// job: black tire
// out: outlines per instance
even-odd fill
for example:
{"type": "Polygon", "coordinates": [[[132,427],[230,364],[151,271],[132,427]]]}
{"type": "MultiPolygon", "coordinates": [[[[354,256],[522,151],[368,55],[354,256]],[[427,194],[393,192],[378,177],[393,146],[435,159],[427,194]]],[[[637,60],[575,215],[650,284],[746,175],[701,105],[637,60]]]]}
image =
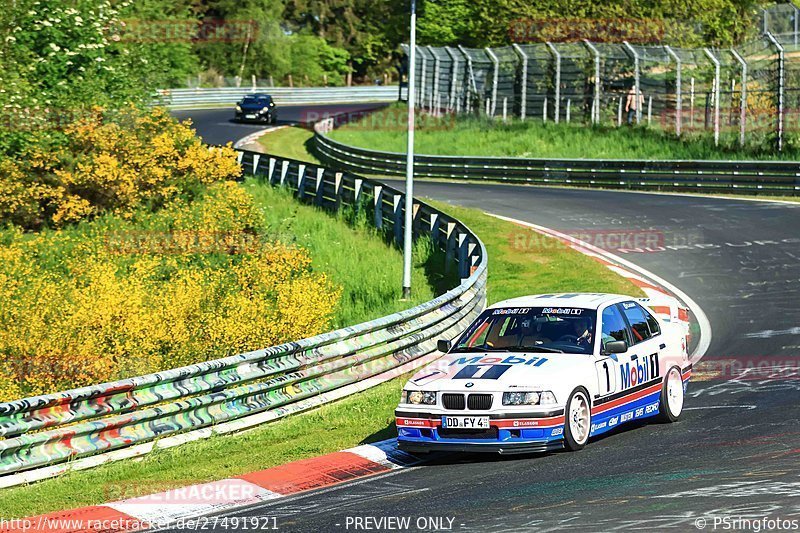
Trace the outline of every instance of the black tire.
{"type": "Polygon", "coordinates": [[[679,419],[683,411],[683,405],[684,401],[682,375],[679,367],[673,366],[667,372],[663,380],[659,403],[659,413],[656,419],[661,422],[666,423],[673,423],[679,419]],[[669,398],[670,393],[669,389],[671,376],[677,380],[677,384],[673,382],[673,387],[678,387],[672,391],[673,395],[679,391],[680,399],[680,406],[678,407],[674,401],[671,405],[669,398]],[[677,414],[675,411],[677,406],[677,414]]]}
{"type": "Polygon", "coordinates": [[[564,446],[569,451],[577,451],[583,449],[587,443],[591,429],[591,405],[588,392],[582,387],[578,387],[571,393],[565,408],[564,439],[564,446]],[[581,435],[575,435],[571,425],[571,414],[573,403],[577,401],[581,401],[585,407],[584,422],[580,425],[585,427],[585,434],[581,435]]]}

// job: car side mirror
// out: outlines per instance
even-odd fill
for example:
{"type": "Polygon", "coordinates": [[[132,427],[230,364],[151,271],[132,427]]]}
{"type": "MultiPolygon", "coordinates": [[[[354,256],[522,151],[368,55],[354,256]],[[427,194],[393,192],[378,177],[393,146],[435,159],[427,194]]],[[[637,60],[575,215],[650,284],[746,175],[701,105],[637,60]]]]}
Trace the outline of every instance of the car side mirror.
{"type": "Polygon", "coordinates": [[[605,353],[615,354],[627,352],[628,346],[626,340],[616,340],[606,343],[604,349],[605,353]]]}
{"type": "Polygon", "coordinates": [[[452,342],[449,340],[443,339],[439,339],[437,342],[437,348],[439,352],[445,353],[449,352],[452,347],[452,342]]]}

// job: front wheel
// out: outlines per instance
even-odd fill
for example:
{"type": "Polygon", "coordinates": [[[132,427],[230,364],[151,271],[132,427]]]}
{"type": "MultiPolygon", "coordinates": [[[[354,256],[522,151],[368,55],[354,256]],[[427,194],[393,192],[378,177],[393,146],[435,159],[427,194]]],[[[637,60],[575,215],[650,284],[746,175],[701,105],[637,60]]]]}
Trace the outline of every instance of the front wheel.
{"type": "Polygon", "coordinates": [[[591,427],[591,408],[586,391],[582,388],[578,388],[572,392],[566,406],[565,413],[564,439],[566,449],[570,451],[576,451],[584,448],[588,440],[591,427]]]}
{"type": "Polygon", "coordinates": [[[678,420],[683,410],[684,398],[684,393],[683,382],[681,372],[678,367],[672,367],[668,371],[663,383],[659,405],[659,414],[658,419],[663,422],[670,423],[674,422],[678,420]]]}

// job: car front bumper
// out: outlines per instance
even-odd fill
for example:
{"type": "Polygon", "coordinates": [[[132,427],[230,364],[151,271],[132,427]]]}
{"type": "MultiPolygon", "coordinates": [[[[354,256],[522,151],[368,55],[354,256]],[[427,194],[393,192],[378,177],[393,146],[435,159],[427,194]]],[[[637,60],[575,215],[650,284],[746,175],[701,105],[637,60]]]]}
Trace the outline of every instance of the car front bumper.
{"type": "MultiPolygon", "coordinates": [[[[401,450],[412,452],[445,451],[466,452],[484,452],[505,454],[543,452],[563,448],[564,413],[562,408],[545,413],[523,413],[515,416],[505,413],[488,414],[490,427],[488,430],[450,430],[443,428],[441,419],[445,413],[432,413],[410,412],[400,409],[395,412],[398,432],[398,444],[401,450]]],[[[469,413],[474,416],[487,416],[486,413],[469,413]]],[[[446,413],[446,416],[465,414],[464,413],[446,413]]]]}
{"type": "Polygon", "coordinates": [[[271,119],[272,113],[257,113],[235,112],[235,120],[243,122],[257,122],[262,123],[269,122],[271,119]]]}

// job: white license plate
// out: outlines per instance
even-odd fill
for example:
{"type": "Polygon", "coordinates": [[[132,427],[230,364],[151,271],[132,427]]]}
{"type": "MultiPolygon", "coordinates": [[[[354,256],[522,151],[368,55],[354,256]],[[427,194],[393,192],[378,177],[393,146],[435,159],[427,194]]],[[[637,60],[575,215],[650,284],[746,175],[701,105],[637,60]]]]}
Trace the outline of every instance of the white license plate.
{"type": "Polygon", "coordinates": [[[255,119],[256,117],[256,115],[252,114],[249,114],[245,115],[246,118],[251,119],[255,119]]]}
{"type": "Polygon", "coordinates": [[[442,427],[447,428],[452,428],[489,429],[490,427],[488,416],[475,417],[465,416],[442,416],[442,427]]]}

